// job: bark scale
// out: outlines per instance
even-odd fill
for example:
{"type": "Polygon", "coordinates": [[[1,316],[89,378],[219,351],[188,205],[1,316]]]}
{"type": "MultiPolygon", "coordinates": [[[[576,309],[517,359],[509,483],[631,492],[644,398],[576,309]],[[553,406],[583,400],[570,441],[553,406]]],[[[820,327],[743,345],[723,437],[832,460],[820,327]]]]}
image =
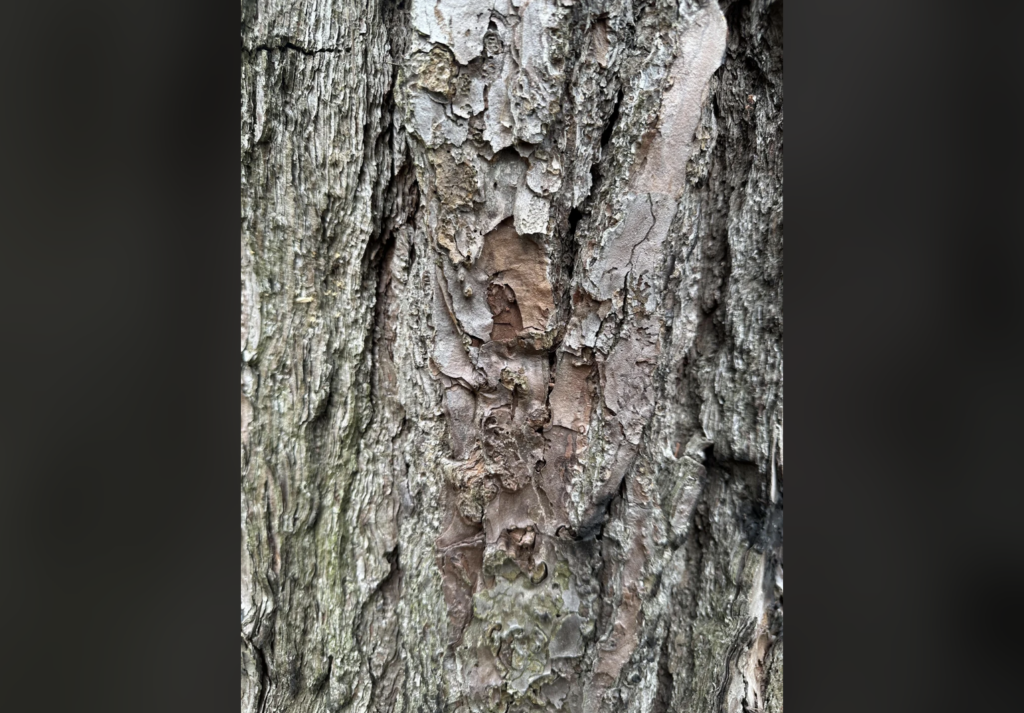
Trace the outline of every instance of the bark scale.
{"type": "Polygon", "coordinates": [[[531,0],[429,0],[327,3],[257,0],[242,6],[241,654],[243,711],[782,711],[782,3],[531,0]]]}

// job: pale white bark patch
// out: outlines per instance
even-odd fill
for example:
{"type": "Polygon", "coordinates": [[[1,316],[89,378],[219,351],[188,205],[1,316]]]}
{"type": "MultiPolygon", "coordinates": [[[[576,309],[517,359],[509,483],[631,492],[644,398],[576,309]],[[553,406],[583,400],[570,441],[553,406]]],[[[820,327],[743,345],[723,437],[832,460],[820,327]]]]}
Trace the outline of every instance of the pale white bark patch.
{"type": "Polygon", "coordinates": [[[686,184],[685,179],[686,164],[692,152],[694,131],[699,121],[708,83],[711,77],[723,61],[727,31],[726,22],[717,3],[711,1],[701,10],[679,39],[676,59],[670,72],[670,85],[662,100],[660,121],[645,153],[644,162],[632,180],[635,191],[657,192],[672,195],[679,195],[686,184]]]}
{"type": "Polygon", "coordinates": [[[489,23],[493,0],[413,0],[411,9],[412,23],[415,29],[430,37],[431,41],[444,44],[451,48],[457,61],[464,65],[480,55],[483,48],[483,38],[489,23]]]}
{"type": "Polygon", "coordinates": [[[526,186],[521,186],[517,194],[514,208],[515,226],[518,233],[523,234],[537,233],[542,234],[547,232],[550,202],[546,199],[536,194],[526,186]]]}

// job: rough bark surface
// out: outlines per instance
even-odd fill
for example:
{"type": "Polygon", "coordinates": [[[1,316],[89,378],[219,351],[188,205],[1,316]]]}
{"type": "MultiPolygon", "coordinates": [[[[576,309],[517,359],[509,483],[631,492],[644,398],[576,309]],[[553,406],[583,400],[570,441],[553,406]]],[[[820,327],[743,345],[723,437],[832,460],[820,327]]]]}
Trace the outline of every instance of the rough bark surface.
{"type": "Polygon", "coordinates": [[[619,711],[782,711],[782,645],[782,3],[762,0],[655,2],[623,0],[256,0],[242,5],[241,138],[241,646],[243,711],[619,711]]]}

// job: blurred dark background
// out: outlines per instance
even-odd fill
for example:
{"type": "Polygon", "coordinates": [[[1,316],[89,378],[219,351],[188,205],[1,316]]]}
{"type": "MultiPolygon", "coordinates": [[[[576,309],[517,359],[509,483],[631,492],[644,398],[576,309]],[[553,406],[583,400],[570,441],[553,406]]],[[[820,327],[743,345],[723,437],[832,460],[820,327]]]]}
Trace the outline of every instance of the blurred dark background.
{"type": "Polygon", "coordinates": [[[238,538],[238,66],[238,8],[210,3],[61,2],[6,4],[0,15],[2,182],[2,362],[4,378],[0,481],[0,601],[3,708],[12,711],[234,711],[236,707],[238,538]]]}
{"type": "MultiPolygon", "coordinates": [[[[8,5],[2,17],[2,311],[3,422],[0,431],[2,682],[10,710],[235,711],[237,651],[238,503],[238,9],[190,1],[166,4],[115,2],[8,5]]],[[[1017,344],[1022,310],[1021,106],[1015,47],[1021,8],[927,2],[795,3],[785,16],[788,102],[786,306],[788,490],[787,702],[792,710],[986,710],[1012,705],[1022,624],[1014,606],[1024,595],[1019,439],[1022,388],[1017,344]]]]}
{"type": "Polygon", "coordinates": [[[1009,710],[1019,697],[1006,674],[1021,667],[1021,619],[1012,604],[1024,601],[1020,464],[1022,383],[1019,338],[1022,326],[1024,249],[1020,79],[1014,34],[1022,18],[1020,5],[917,2],[788,3],[786,20],[788,139],[786,196],[789,202],[786,265],[788,453],[787,526],[789,673],[785,690],[790,710],[871,711],[1009,710]]]}

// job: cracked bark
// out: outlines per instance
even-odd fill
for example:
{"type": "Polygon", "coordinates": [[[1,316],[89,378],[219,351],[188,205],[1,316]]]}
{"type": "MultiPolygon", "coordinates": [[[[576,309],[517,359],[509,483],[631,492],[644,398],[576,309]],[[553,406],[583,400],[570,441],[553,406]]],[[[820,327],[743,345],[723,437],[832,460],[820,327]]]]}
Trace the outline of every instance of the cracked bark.
{"type": "Polygon", "coordinates": [[[258,0],[242,6],[241,146],[242,192],[241,540],[242,706],[243,711],[782,711],[782,2],[629,2],[622,0],[376,0],[344,5],[258,0]]]}

